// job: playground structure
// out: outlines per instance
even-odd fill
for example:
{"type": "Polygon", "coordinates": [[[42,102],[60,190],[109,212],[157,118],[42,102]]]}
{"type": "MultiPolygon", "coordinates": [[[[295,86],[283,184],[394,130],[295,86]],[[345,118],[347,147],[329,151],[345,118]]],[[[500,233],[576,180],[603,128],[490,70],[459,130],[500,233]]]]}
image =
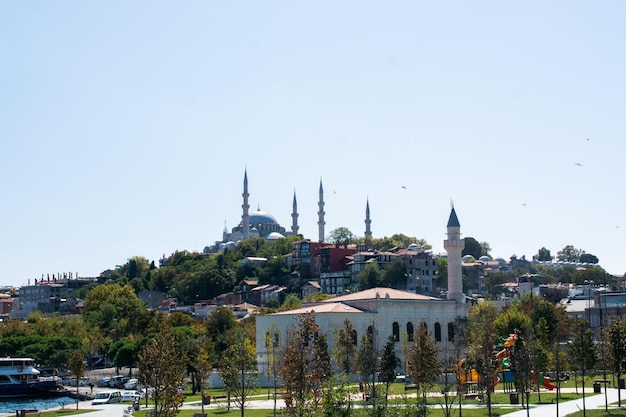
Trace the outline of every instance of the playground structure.
{"type": "MultiPolygon", "coordinates": [[[[501,350],[496,353],[496,357],[498,365],[497,370],[492,377],[492,389],[495,390],[496,385],[502,384],[504,392],[510,392],[517,391],[515,387],[515,378],[513,373],[510,368],[510,348],[514,346],[517,338],[517,334],[511,334],[508,338],[503,341],[501,350]]],[[[479,385],[480,379],[477,369],[469,369],[466,365],[466,360],[462,359],[457,365],[457,373],[460,384],[464,392],[475,392],[479,385]]],[[[541,376],[540,385],[549,390],[554,390],[557,386],[552,383],[550,377],[545,376],[541,376]]],[[[539,376],[532,370],[530,377],[533,382],[537,384],[539,376]]]]}

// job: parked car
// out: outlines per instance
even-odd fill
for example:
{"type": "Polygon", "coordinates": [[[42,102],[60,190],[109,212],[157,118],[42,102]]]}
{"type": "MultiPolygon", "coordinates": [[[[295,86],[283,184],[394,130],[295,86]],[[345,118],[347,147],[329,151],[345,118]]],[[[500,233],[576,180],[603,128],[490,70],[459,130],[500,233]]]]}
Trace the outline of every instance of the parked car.
{"type": "Polygon", "coordinates": [[[111,376],[108,382],[108,386],[111,388],[119,388],[124,385],[120,385],[124,377],[120,375],[116,375],[118,376],[111,376]]]}
{"type": "Polygon", "coordinates": [[[103,377],[98,380],[96,384],[99,387],[108,387],[109,385],[110,377],[103,377]]]}
{"type": "Polygon", "coordinates": [[[97,393],[93,401],[92,400],[92,405],[97,405],[106,404],[117,403],[121,402],[122,396],[120,391],[102,391],[104,392],[97,393]]]}
{"type": "Polygon", "coordinates": [[[134,378],[130,378],[124,385],[124,389],[129,390],[136,390],[138,387],[138,379],[134,378]]]}
{"type": "Polygon", "coordinates": [[[140,392],[134,391],[123,391],[122,393],[122,397],[121,401],[124,402],[133,402],[141,400],[142,396],[140,392]]]}

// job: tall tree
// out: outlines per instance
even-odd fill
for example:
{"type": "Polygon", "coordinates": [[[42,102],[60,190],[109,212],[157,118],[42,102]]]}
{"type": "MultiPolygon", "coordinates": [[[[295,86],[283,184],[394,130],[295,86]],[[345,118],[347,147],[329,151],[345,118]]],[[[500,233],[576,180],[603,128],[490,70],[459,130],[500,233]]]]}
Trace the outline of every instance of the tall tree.
{"type": "Polygon", "coordinates": [[[220,364],[220,374],[224,381],[229,394],[229,404],[230,402],[230,394],[233,394],[235,403],[239,408],[241,413],[241,417],[244,417],[245,406],[257,378],[257,366],[255,349],[252,343],[247,337],[245,331],[240,327],[234,327],[227,335],[228,346],[223,355],[220,364]]]}
{"type": "Polygon", "coordinates": [[[334,352],[334,355],[337,366],[349,379],[353,373],[355,365],[356,349],[356,332],[353,328],[351,323],[348,319],[344,319],[344,328],[338,329],[335,333],[335,344],[336,348],[334,352]]]}
{"type": "Polygon", "coordinates": [[[287,330],[286,340],[281,353],[281,365],[279,369],[279,375],[283,381],[285,394],[284,395],[286,410],[289,415],[302,417],[316,411],[308,409],[310,405],[307,401],[318,387],[323,385],[325,378],[329,377],[328,372],[330,361],[328,354],[323,352],[327,347],[325,340],[325,335],[322,335],[319,326],[316,322],[314,312],[300,314],[287,330]]]}
{"type": "Polygon", "coordinates": [[[543,247],[539,249],[537,254],[533,257],[535,260],[543,262],[550,261],[552,260],[551,252],[547,248],[543,247]]]}
{"type": "Polygon", "coordinates": [[[475,305],[470,308],[468,320],[469,335],[468,354],[469,363],[473,365],[479,376],[479,386],[486,392],[487,396],[488,416],[492,417],[491,396],[494,386],[494,379],[498,365],[496,355],[494,355],[494,351],[496,344],[495,320],[498,314],[497,307],[491,302],[486,301],[475,305]]]}
{"type": "Polygon", "coordinates": [[[571,245],[567,245],[557,253],[557,260],[565,262],[579,262],[581,254],[585,252],[571,245]]]}
{"type": "Polygon", "coordinates": [[[597,354],[593,339],[593,333],[589,326],[588,320],[583,319],[579,319],[574,322],[571,338],[571,342],[568,346],[568,355],[571,361],[578,368],[576,369],[581,372],[582,380],[583,413],[586,415],[585,393],[584,385],[586,372],[594,368],[597,363],[597,354]]]}
{"type": "Polygon", "coordinates": [[[231,309],[225,306],[221,306],[211,312],[207,319],[207,337],[213,342],[216,364],[221,361],[224,351],[228,348],[227,336],[228,332],[236,326],[237,322],[231,309]]]}
{"type": "Polygon", "coordinates": [[[424,401],[427,387],[434,383],[441,372],[442,368],[439,358],[439,353],[436,343],[429,332],[425,324],[421,323],[415,333],[413,343],[408,353],[409,356],[407,373],[411,380],[416,386],[418,392],[422,392],[422,398],[424,401]]]}
{"type": "MultiPolygon", "coordinates": [[[[76,379],[76,393],[78,399],[79,397],[80,379],[84,376],[85,372],[85,356],[81,350],[75,350],[70,358],[68,367],[71,373],[76,379]]],[[[76,401],[76,409],[78,410],[79,401],[76,401]]]]}
{"type": "Polygon", "coordinates": [[[376,374],[379,368],[379,358],[375,348],[372,334],[367,334],[362,336],[357,352],[357,370],[365,387],[365,391],[375,403],[377,399],[376,384],[376,374]]]}
{"type": "Polygon", "coordinates": [[[154,410],[156,415],[164,417],[175,417],[184,399],[178,388],[183,384],[185,375],[185,366],[181,348],[174,332],[169,325],[162,324],[159,332],[148,344],[139,356],[139,370],[142,382],[146,385],[153,387],[154,410]]]}
{"type": "Polygon", "coordinates": [[[359,273],[359,289],[363,290],[371,288],[375,288],[381,284],[382,273],[379,266],[377,262],[373,262],[367,264],[359,273]]]}
{"type": "Polygon", "coordinates": [[[346,227],[340,227],[335,229],[330,232],[328,238],[329,242],[337,246],[344,246],[356,242],[356,236],[346,227]]]}
{"type": "MultiPolygon", "coordinates": [[[[626,369],[626,323],[622,317],[623,316],[615,316],[610,323],[604,330],[605,334],[605,339],[608,343],[608,347],[611,366],[613,372],[616,376],[619,382],[626,369]]],[[[621,389],[618,389],[618,407],[621,407],[621,389]]]]}
{"type": "Polygon", "coordinates": [[[390,384],[393,383],[397,375],[396,369],[400,364],[400,360],[395,353],[394,348],[394,341],[393,336],[390,336],[383,348],[383,352],[381,356],[380,364],[380,368],[378,376],[378,381],[385,383],[385,405],[387,405],[390,384]]]}
{"type": "Polygon", "coordinates": [[[482,255],[486,255],[481,244],[477,240],[472,237],[464,237],[465,245],[462,254],[463,256],[467,255],[471,255],[474,259],[478,260],[482,255]]]}

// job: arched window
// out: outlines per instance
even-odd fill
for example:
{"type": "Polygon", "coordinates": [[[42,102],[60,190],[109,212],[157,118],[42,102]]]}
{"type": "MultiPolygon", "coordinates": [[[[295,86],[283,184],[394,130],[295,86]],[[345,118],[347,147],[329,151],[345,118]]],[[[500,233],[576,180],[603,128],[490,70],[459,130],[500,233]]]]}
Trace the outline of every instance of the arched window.
{"type": "Polygon", "coordinates": [[[435,335],[435,341],[437,342],[441,342],[442,338],[441,337],[441,326],[439,322],[436,322],[435,325],[435,331],[434,329],[435,335]]]}
{"type": "Polygon", "coordinates": [[[357,335],[357,331],[354,329],[353,328],[352,333],[353,344],[356,346],[358,341],[357,335]]]}
{"type": "Polygon", "coordinates": [[[448,340],[449,342],[453,342],[454,340],[454,323],[450,322],[448,324],[448,340]]]}
{"type": "Polygon", "coordinates": [[[408,341],[411,342],[414,340],[414,329],[413,324],[412,322],[408,322],[406,328],[408,337],[408,341]]]}
{"type": "Polygon", "coordinates": [[[397,322],[393,322],[392,327],[393,342],[399,342],[400,338],[399,337],[399,325],[397,322]]]}
{"type": "Polygon", "coordinates": [[[367,336],[369,340],[373,342],[373,326],[369,325],[367,329],[367,336]]]}
{"type": "Polygon", "coordinates": [[[425,330],[425,332],[428,332],[428,327],[426,323],[425,322],[421,322],[420,325],[420,330],[425,330]]]}

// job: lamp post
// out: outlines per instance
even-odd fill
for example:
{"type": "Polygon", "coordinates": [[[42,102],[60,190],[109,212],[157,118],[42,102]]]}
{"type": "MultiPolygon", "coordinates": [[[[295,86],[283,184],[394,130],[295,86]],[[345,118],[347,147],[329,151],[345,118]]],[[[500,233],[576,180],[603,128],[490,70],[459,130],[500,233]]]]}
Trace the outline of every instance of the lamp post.
{"type": "Polygon", "coordinates": [[[593,280],[585,280],[584,282],[587,286],[587,298],[588,302],[587,302],[588,322],[590,329],[591,327],[591,288],[594,282],[593,280]]]}

